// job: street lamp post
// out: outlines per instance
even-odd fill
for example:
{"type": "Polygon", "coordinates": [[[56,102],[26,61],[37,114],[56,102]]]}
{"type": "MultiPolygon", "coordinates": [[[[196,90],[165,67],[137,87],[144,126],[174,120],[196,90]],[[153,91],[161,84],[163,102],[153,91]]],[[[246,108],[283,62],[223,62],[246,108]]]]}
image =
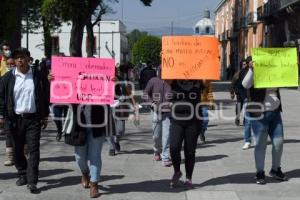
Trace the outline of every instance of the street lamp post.
{"type": "Polygon", "coordinates": [[[114,33],[112,30],[112,58],[115,58],[114,45],[114,33]]]}
{"type": "Polygon", "coordinates": [[[100,26],[101,22],[100,24],[101,21],[99,21],[98,27],[99,25],[98,39],[98,56],[100,59],[100,49],[101,51],[100,46],[100,33],[101,29],[100,26]]]}

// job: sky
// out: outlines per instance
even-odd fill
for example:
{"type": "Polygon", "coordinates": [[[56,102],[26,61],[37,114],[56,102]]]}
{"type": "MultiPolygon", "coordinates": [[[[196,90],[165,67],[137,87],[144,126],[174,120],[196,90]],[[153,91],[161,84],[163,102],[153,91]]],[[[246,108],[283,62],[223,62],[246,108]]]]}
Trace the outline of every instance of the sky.
{"type": "Polygon", "coordinates": [[[142,4],[140,0],[119,0],[119,3],[110,4],[113,9],[116,13],[107,15],[102,18],[105,20],[121,20],[126,26],[128,30],[132,30],[136,28],[141,30],[151,28],[170,27],[173,21],[174,27],[180,27],[191,28],[200,20],[203,15],[203,11],[207,8],[211,10],[211,16],[212,18],[216,7],[221,0],[153,0],[152,7],[146,7],[142,4]],[[122,9],[123,11],[123,17],[122,14],[122,9]]]}

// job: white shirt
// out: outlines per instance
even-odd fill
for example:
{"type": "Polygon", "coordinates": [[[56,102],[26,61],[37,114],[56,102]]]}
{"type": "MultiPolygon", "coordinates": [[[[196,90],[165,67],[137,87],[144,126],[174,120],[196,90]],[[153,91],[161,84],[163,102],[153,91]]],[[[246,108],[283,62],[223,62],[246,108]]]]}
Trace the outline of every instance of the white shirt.
{"type": "Polygon", "coordinates": [[[29,70],[26,74],[19,72],[17,68],[16,68],[14,72],[16,80],[15,79],[14,91],[13,98],[14,96],[14,101],[15,105],[14,106],[14,110],[16,114],[31,113],[35,113],[36,111],[35,98],[35,89],[33,80],[33,76],[31,66],[29,70]]]}

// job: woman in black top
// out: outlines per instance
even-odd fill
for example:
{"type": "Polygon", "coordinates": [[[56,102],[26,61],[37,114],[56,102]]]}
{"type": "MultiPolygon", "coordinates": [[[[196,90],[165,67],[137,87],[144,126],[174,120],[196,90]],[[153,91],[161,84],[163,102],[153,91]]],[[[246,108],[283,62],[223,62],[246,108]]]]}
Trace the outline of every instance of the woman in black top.
{"type": "Polygon", "coordinates": [[[183,173],[180,171],[182,142],[184,142],[185,167],[186,171],[186,180],[185,184],[188,188],[192,188],[192,176],[195,163],[195,154],[197,143],[198,136],[201,129],[202,122],[200,117],[199,106],[197,106],[201,99],[201,91],[202,85],[201,81],[189,80],[176,80],[171,84],[172,90],[172,114],[170,130],[170,151],[174,170],[174,174],[171,181],[170,186],[173,187],[177,185],[183,173]]]}

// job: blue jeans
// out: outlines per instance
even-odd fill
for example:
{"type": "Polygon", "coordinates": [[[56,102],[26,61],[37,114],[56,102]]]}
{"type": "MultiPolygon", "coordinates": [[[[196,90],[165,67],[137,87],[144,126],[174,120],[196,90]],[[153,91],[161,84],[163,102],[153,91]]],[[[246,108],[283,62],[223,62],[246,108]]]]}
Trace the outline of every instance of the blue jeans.
{"type": "Polygon", "coordinates": [[[250,116],[248,112],[245,112],[244,115],[244,140],[245,144],[247,142],[251,143],[251,120],[249,118],[250,116]]]}
{"type": "Polygon", "coordinates": [[[93,134],[91,129],[86,129],[86,144],[83,146],[75,146],[75,158],[78,165],[82,173],[90,173],[91,178],[90,181],[93,182],[99,182],[100,178],[100,174],[102,165],[101,154],[103,143],[105,139],[105,137],[99,137],[95,138],[94,139],[93,134]],[[88,161],[90,161],[90,168],[88,165],[88,161]]]}
{"type": "Polygon", "coordinates": [[[202,131],[203,135],[206,131],[209,123],[209,118],[208,107],[204,106],[202,108],[201,106],[202,112],[203,122],[202,131]]]}
{"type": "Polygon", "coordinates": [[[170,123],[170,119],[167,114],[162,114],[162,116],[159,116],[158,113],[154,112],[152,114],[153,118],[152,125],[153,135],[154,145],[153,147],[154,153],[161,153],[162,162],[163,161],[169,161],[170,159],[169,153],[170,151],[170,140],[169,135],[170,123]]]}
{"type": "Polygon", "coordinates": [[[268,135],[269,135],[272,143],[272,169],[277,170],[277,168],[281,166],[281,160],[283,149],[284,136],[283,131],[283,126],[280,111],[269,111],[264,113],[263,119],[259,120],[254,120],[251,122],[256,141],[255,152],[255,159],[256,167],[257,171],[264,171],[264,166],[268,135]]]}

